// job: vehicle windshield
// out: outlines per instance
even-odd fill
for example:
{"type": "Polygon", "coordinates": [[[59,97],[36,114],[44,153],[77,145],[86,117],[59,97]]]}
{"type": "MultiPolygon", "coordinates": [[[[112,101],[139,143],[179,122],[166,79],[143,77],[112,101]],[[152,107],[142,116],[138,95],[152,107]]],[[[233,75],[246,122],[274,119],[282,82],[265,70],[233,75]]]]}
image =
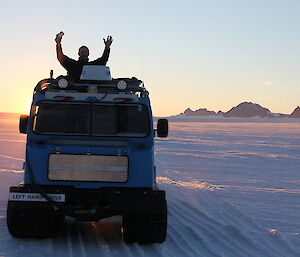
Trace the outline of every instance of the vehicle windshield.
{"type": "Polygon", "coordinates": [[[37,107],[33,129],[37,134],[52,134],[75,135],[104,136],[144,137],[148,135],[149,131],[149,120],[147,108],[143,105],[139,104],[107,104],[85,103],[70,103],[48,102],[41,102],[37,107]]]}

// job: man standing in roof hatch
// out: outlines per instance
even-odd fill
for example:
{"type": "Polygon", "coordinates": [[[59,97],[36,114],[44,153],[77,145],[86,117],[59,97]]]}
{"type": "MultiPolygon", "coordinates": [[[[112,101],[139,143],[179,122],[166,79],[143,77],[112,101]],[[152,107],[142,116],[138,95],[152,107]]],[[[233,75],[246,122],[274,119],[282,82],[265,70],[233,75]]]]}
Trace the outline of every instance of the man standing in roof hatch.
{"type": "Polygon", "coordinates": [[[62,50],[61,41],[64,34],[63,32],[59,32],[61,33],[57,34],[55,40],[56,44],[56,48],[57,58],[61,65],[67,70],[67,74],[72,77],[75,81],[79,81],[81,75],[82,69],[84,65],[106,65],[107,62],[109,57],[110,51],[110,45],[112,44],[113,40],[111,36],[108,36],[107,39],[103,38],[104,44],[105,44],[105,48],[102,56],[99,58],[93,61],[89,61],[88,57],[89,55],[89,51],[88,47],[84,46],[81,46],[78,51],[79,58],[77,61],[68,57],[68,56],[64,55],[62,50]]]}

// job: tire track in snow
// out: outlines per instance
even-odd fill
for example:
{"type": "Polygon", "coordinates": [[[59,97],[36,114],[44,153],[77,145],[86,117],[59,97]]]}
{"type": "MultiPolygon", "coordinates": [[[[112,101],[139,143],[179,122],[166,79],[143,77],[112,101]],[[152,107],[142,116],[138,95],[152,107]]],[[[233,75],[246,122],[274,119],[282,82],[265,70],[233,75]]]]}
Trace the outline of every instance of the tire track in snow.
{"type": "Polygon", "coordinates": [[[182,209],[184,209],[184,205],[178,212],[173,210],[175,209],[172,203],[169,202],[169,230],[168,234],[174,239],[175,244],[178,244],[178,242],[183,242],[183,245],[188,246],[188,248],[183,249],[183,252],[189,252],[193,251],[198,255],[192,254],[191,256],[212,256],[216,257],[219,256],[215,251],[214,253],[213,247],[208,247],[208,245],[204,243],[205,239],[198,234],[195,229],[200,226],[196,222],[192,222],[192,224],[187,224],[186,219],[186,215],[183,215],[182,209]],[[199,243],[202,246],[199,250],[199,243]]]}
{"type": "Polygon", "coordinates": [[[71,232],[70,228],[71,224],[70,222],[66,222],[66,233],[67,237],[68,249],[67,247],[68,252],[68,256],[70,257],[74,257],[73,250],[73,245],[71,236],[71,232]]]}
{"type": "MultiPolygon", "coordinates": [[[[235,225],[237,218],[236,216],[231,217],[230,215],[227,215],[227,212],[221,211],[221,214],[219,214],[220,218],[220,220],[227,220],[227,224],[226,226],[221,224],[225,229],[223,234],[226,233],[228,234],[228,238],[230,243],[231,244],[236,241],[241,241],[241,238],[243,238],[245,242],[244,242],[244,247],[248,247],[245,244],[250,243],[253,245],[254,250],[258,247],[256,246],[257,242],[254,242],[245,235],[243,234],[242,230],[238,229],[238,227],[240,227],[235,225]],[[227,216],[225,219],[224,214],[225,213],[227,216]],[[231,239],[231,237],[233,238],[235,239],[231,239]]],[[[204,197],[203,197],[207,202],[208,206],[204,206],[204,210],[206,209],[210,209],[217,213],[219,213],[220,208],[216,208],[216,203],[217,205],[216,199],[212,199],[204,197]],[[211,208],[209,207],[211,204],[211,208]]],[[[268,246],[266,250],[262,250],[267,247],[265,247],[262,243],[263,247],[260,250],[264,252],[267,257],[269,255],[268,250],[274,248],[274,247],[267,242],[266,242],[268,246]]],[[[182,208],[184,205],[182,199],[175,199],[177,200],[172,202],[174,203],[179,201],[183,204],[178,208],[182,208]]],[[[245,248],[242,248],[237,256],[241,256],[245,252],[245,248]]],[[[207,196],[210,192],[209,191],[201,190],[201,194],[205,192],[207,196]]],[[[280,253],[275,249],[273,250],[276,255],[280,256],[280,253]]],[[[195,206],[198,204],[190,204],[189,207],[195,206]]],[[[184,183],[179,183],[178,185],[180,186],[184,186],[184,183]]],[[[289,251],[291,250],[285,246],[285,250],[289,251]]],[[[252,256],[254,255],[250,253],[249,252],[247,256],[252,256]]],[[[249,226],[243,226],[241,227],[245,227],[249,229],[249,226]]],[[[235,209],[232,205],[230,209],[235,209]]],[[[204,187],[198,186],[200,187],[198,188],[206,188],[204,187]]],[[[169,207],[171,202],[169,199],[169,207]]],[[[187,213],[193,213],[193,211],[191,211],[187,213]]],[[[250,228],[255,224],[251,224],[250,228]]],[[[244,218],[243,215],[238,215],[240,216],[244,218]]],[[[263,238],[262,239],[262,241],[266,241],[263,238]]],[[[182,214],[180,213],[179,212],[178,216],[182,214]]],[[[252,222],[250,218],[250,223],[253,223],[252,222]]],[[[262,237],[262,235],[257,236],[262,237]]],[[[174,196],[174,194],[170,195],[174,196]]],[[[190,199],[186,199],[184,200],[188,200],[190,199]]],[[[230,210],[228,213],[230,214],[230,210]]],[[[213,220],[211,223],[213,224],[213,220]]],[[[256,228],[257,230],[257,226],[255,226],[256,228]]],[[[211,187],[208,188],[211,189],[211,187]]]]}
{"type": "Polygon", "coordinates": [[[247,256],[254,256],[251,254],[255,248],[250,250],[246,249],[250,246],[254,246],[253,242],[239,231],[235,226],[229,223],[227,224],[220,223],[218,220],[211,218],[205,214],[201,212],[193,213],[189,210],[189,215],[185,217],[190,224],[188,225],[196,234],[200,233],[202,237],[207,238],[207,242],[213,241],[214,243],[210,246],[214,249],[216,245],[220,247],[224,248],[230,251],[231,251],[231,255],[240,256],[244,256],[245,252],[247,256]],[[235,233],[231,233],[228,231],[228,227],[232,227],[235,233]],[[199,232],[194,229],[199,227],[199,232]],[[242,242],[242,248],[240,245],[242,242]],[[210,241],[208,240],[210,237],[210,241]],[[215,243],[218,242],[218,244],[215,243]]]}
{"type": "MultiPolygon", "coordinates": [[[[159,251],[160,249],[161,255],[161,256],[166,257],[173,257],[174,255],[174,251],[175,251],[178,257],[182,256],[185,257],[185,254],[183,253],[177,252],[175,247],[173,246],[175,245],[176,246],[175,242],[173,240],[174,244],[173,245],[169,246],[168,242],[171,242],[167,238],[167,242],[165,242],[163,246],[158,246],[159,251]]],[[[174,240],[171,238],[170,238],[170,239],[174,240]]]]}
{"type": "Polygon", "coordinates": [[[82,254],[80,255],[83,257],[87,257],[86,248],[85,250],[86,246],[85,245],[86,241],[85,243],[82,236],[83,230],[82,232],[84,224],[77,222],[76,221],[76,226],[78,233],[77,232],[78,237],[79,247],[81,251],[82,254]]]}
{"type": "Polygon", "coordinates": [[[69,232],[67,230],[67,226],[66,221],[64,225],[61,229],[56,237],[48,239],[51,241],[52,246],[52,250],[53,256],[64,256],[73,257],[72,248],[72,244],[70,240],[69,232]]]}
{"type": "MultiPolygon", "coordinates": [[[[234,245],[235,249],[230,248],[232,252],[229,256],[243,256],[246,252],[246,256],[257,256],[261,254],[264,256],[286,256],[297,256],[291,249],[286,242],[274,237],[255,223],[252,219],[246,216],[234,206],[220,199],[219,192],[212,191],[210,186],[209,191],[204,189],[198,190],[181,187],[177,185],[163,185],[167,191],[168,202],[170,209],[179,213],[176,213],[175,217],[179,218],[183,215],[182,210],[188,210],[186,217],[192,216],[191,224],[189,226],[193,228],[195,227],[195,221],[201,213],[205,215],[202,220],[210,220],[209,224],[204,225],[204,230],[208,225],[207,233],[203,235],[204,238],[210,234],[210,231],[218,231],[218,229],[222,228],[221,232],[223,235],[221,242],[228,247],[228,245],[234,245]],[[180,197],[176,197],[177,192],[183,192],[180,197]],[[218,217],[214,219],[208,219],[209,216],[218,217]],[[197,209],[197,205],[203,211],[201,212],[197,209]],[[171,186],[172,186],[172,190],[168,190],[171,186]],[[192,192],[192,196],[188,194],[192,192]],[[213,226],[216,222],[217,226],[213,226]],[[251,237],[247,236],[251,233],[251,237]],[[176,186],[178,190],[174,189],[176,186]]],[[[181,220],[181,224],[185,224],[185,220],[181,220]]],[[[217,245],[213,245],[210,249],[214,249],[217,245]]],[[[191,231],[187,231],[187,234],[191,234],[191,231]]],[[[212,239],[217,235],[211,235],[212,239]]],[[[177,225],[181,225],[179,221],[177,225]]]]}
{"type": "MultiPolygon", "coordinates": [[[[198,256],[211,256],[209,255],[201,255],[208,252],[211,254],[211,252],[204,248],[205,249],[198,249],[197,245],[194,244],[183,236],[181,235],[181,231],[182,232],[186,233],[186,229],[178,229],[177,226],[171,225],[169,227],[169,232],[172,236],[174,239],[175,245],[176,243],[178,248],[179,247],[184,255],[185,256],[191,257],[198,256]],[[180,242],[180,244],[177,243],[180,242]]],[[[215,255],[216,257],[219,255],[215,255]]]]}
{"type": "MultiPolygon", "coordinates": [[[[173,253],[176,252],[176,254],[182,254],[182,256],[196,256],[194,255],[190,255],[189,253],[190,247],[184,247],[184,244],[182,243],[186,243],[184,238],[175,230],[173,228],[169,223],[168,228],[168,235],[169,239],[167,239],[172,241],[172,244],[170,245],[173,249],[172,251],[173,253]],[[174,248],[177,248],[178,250],[179,251],[174,251],[174,248]],[[171,229],[172,231],[174,230],[175,232],[176,233],[171,233],[171,229]]],[[[194,251],[196,250],[192,249],[193,254],[196,252],[194,251]]],[[[169,250],[169,247],[168,248],[169,250]]]]}
{"type": "Polygon", "coordinates": [[[205,237],[207,245],[204,246],[211,252],[213,252],[216,245],[224,250],[223,251],[227,252],[228,256],[251,256],[250,253],[247,255],[245,255],[246,249],[240,249],[239,245],[235,241],[235,240],[227,236],[222,229],[223,225],[219,223],[215,220],[209,218],[205,215],[199,212],[198,215],[202,216],[203,219],[199,220],[194,213],[188,212],[188,215],[181,216],[180,208],[178,207],[173,209],[173,212],[176,212],[176,218],[183,224],[187,231],[186,234],[190,235],[191,239],[193,239],[192,234],[196,235],[196,237],[200,239],[205,237]],[[214,241],[214,244],[211,244],[210,241],[214,241]]]}
{"type": "MultiPolygon", "coordinates": [[[[170,180],[167,184],[172,184],[175,188],[176,184],[178,186],[187,187],[190,189],[196,189],[200,190],[201,189],[205,189],[209,188],[210,190],[214,189],[210,187],[208,183],[198,183],[188,182],[188,183],[181,181],[177,181],[171,180],[168,178],[165,179],[170,180]]],[[[212,245],[211,244],[209,249],[207,245],[202,245],[204,249],[203,250],[208,254],[213,256],[217,256],[219,255],[215,253],[212,249],[216,248],[212,245]]],[[[165,188],[167,192],[168,208],[172,209],[172,205],[175,201],[169,199],[176,195],[174,191],[170,197],[168,190],[165,188]]],[[[156,159],[156,163],[162,166],[162,170],[165,174],[168,170],[162,162],[156,159]]],[[[192,230],[197,236],[200,242],[202,237],[199,239],[199,235],[192,229],[192,230]]],[[[183,213],[179,212],[176,217],[180,217],[183,213]]],[[[158,178],[158,181],[165,182],[163,178],[161,179],[158,178]]],[[[169,228],[172,227],[169,217],[169,228]]],[[[183,200],[177,198],[176,200],[179,200],[182,204],[183,200]]],[[[183,224],[185,223],[181,221],[177,223],[179,224],[183,224]]],[[[176,245],[178,241],[177,238],[173,241],[175,241],[176,245]]],[[[184,207],[182,208],[181,206],[180,210],[184,209],[184,207]]],[[[196,241],[196,245],[200,244],[196,241]]],[[[193,226],[197,225],[194,222],[193,226]]],[[[169,212],[169,216],[170,218],[170,214],[169,212]]],[[[169,232],[168,235],[170,234],[169,232]]]]}
{"type": "MultiPolygon", "coordinates": [[[[173,244],[169,249],[169,238],[167,238],[166,242],[165,242],[161,244],[156,244],[152,247],[154,248],[156,252],[155,253],[156,255],[154,256],[169,257],[173,257],[174,255],[174,248],[173,244]],[[171,247],[171,251],[170,249],[171,247]]],[[[176,255],[179,257],[181,257],[178,254],[176,255]]],[[[149,253],[148,256],[150,256],[150,253],[148,252],[149,253]]],[[[186,256],[184,255],[183,255],[184,257],[186,256]]],[[[178,253],[177,251],[176,253],[178,253]]]]}
{"type": "MultiPolygon", "coordinates": [[[[158,243],[150,245],[146,244],[143,245],[143,244],[134,243],[134,248],[137,249],[140,254],[142,250],[143,252],[143,256],[148,257],[146,256],[151,256],[162,257],[167,256],[162,254],[160,246],[162,245],[158,243]]],[[[137,252],[135,255],[135,256],[139,256],[137,252]]],[[[129,247],[131,246],[129,245],[128,245],[129,247]]],[[[167,251],[168,253],[168,250],[167,251]]]]}
{"type": "Polygon", "coordinates": [[[220,256],[212,250],[212,248],[207,247],[207,245],[203,243],[204,239],[199,236],[194,229],[197,225],[195,222],[192,226],[187,226],[186,222],[183,217],[181,220],[183,212],[184,206],[183,204],[178,213],[174,212],[173,202],[168,199],[168,205],[169,211],[168,218],[169,222],[168,227],[168,237],[174,241],[175,246],[179,248],[185,257],[186,253],[192,252],[191,256],[213,256],[215,257],[220,256]],[[199,251],[199,243],[202,247],[199,251]],[[181,246],[184,245],[185,247],[181,246]]]}
{"type": "MultiPolygon", "coordinates": [[[[198,221],[196,222],[204,225],[211,231],[217,231],[216,235],[221,235],[222,242],[226,245],[233,245],[235,250],[240,248],[241,254],[246,251],[239,246],[237,242],[242,240],[246,243],[254,248],[254,242],[249,238],[239,228],[241,227],[237,223],[238,217],[230,217],[232,218],[224,217],[228,214],[222,211],[221,215],[217,211],[202,203],[201,206],[203,210],[202,212],[194,206],[196,205],[186,204],[185,207],[189,214],[187,218],[192,222],[198,221]],[[218,213],[217,217],[212,218],[209,216],[215,216],[215,213],[218,213]],[[224,238],[226,239],[224,242],[224,238]]],[[[201,197],[208,200],[207,195],[209,194],[205,194],[205,197],[201,197]]],[[[217,204],[216,198],[213,203],[217,204]]],[[[180,208],[178,205],[176,209],[180,208]]],[[[213,202],[212,201],[207,201],[208,202],[213,202]]],[[[176,203],[173,204],[176,206],[176,203]]]]}
{"type": "MultiPolygon", "coordinates": [[[[175,186],[187,187],[189,189],[196,189],[204,191],[203,189],[208,189],[212,190],[213,188],[207,183],[198,183],[179,181],[175,181],[171,180],[168,178],[163,179],[165,178],[160,179],[159,177],[159,181],[164,182],[166,182],[166,180],[169,180],[167,184],[172,184],[175,186]]],[[[180,201],[182,205],[182,206],[179,207],[180,212],[179,210],[176,216],[175,214],[175,218],[178,219],[181,217],[182,213],[181,209],[185,209],[186,205],[183,201],[182,199],[178,199],[178,197],[175,201],[174,199],[171,200],[168,198],[168,206],[171,210],[175,211],[175,203],[176,201],[180,201]]],[[[191,232],[198,237],[198,238],[201,242],[201,238],[194,229],[194,227],[200,226],[198,224],[193,221],[190,227],[190,232],[187,233],[191,235],[191,232]]],[[[213,254],[213,256],[219,256],[211,249],[215,249],[213,245],[210,245],[210,249],[207,245],[203,245],[205,250],[209,252],[209,254],[213,254]]],[[[185,221],[182,220],[178,222],[179,225],[183,224],[184,226],[185,221]]],[[[168,171],[167,170],[161,162],[158,163],[162,166],[163,166],[164,171],[168,171]]],[[[174,196],[176,194],[171,194],[170,198],[174,196]]],[[[170,194],[167,194],[167,198],[169,195],[170,194]]],[[[194,210],[198,211],[196,208],[194,210]]],[[[207,234],[203,236],[205,237],[207,234]]],[[[242,256],[244,255],[240,255],[238,256],[242,256]]],[[[209,234],[209,229],[208,232],[209,234]]]]}
{"type": "Polygon", "coordinates": [[[181,234],[182,230],[178,230],[177,226],[169,225],[168,229],[169,231],[169,235],[170,233],[174,240],[174,241],[177,245],[177,246],[181,251],[182,252],[186,254],[186,256],[199,256],[200,254],[196,248],[181,234]],[[178,243],[179,242],[181,243],[178,243]]]}
{"type": "MultiPolygon", "coordinates": [[[[217,187],[205,185],[206,183],[198,182],[203,185],[197,185],[197,183],[180,180],[180,175],[178,178],[178,173],[175,173],[177,177],[175,181],[169,178],[174,175],[174,174],[166,168],[165,164],[161,161],[156,161],[162,174],[166,176],[167,175],[166,179],[158,180],[158,185],[167,191],[167,195],[169,206],[174,202],[182,202],[181,209],[185,209],[185,202],[190,202],[189,206],[197,210],[197,206],[202,209],[201,203],[205,202],[204,210],[209,213],[211,212],[221,220],[224,222],[224,232],[228,235],[227,237],[232,241],[231,237],[240,240],[239,236],[247,240],[244,243],[244,247],[248,247],[246,242],[251,242],[253,246],[253,250],[258,252],[258,256],[264,252],[264,256],[299,256],[289,247],[288,243],[280,238],[280,234],[277,238],[272,235],[265,229],[258,225],[252,218],[247,216],[243,213],[235,206],[225,201],[221,201],[222,196],[216,192],[212,195],[210,192],[218,188],[217,187]],[[172,187],[183,188],[185,189],[184,195],[188,192],[197,192],[210,197],[200,197],[201,201],[195,202],[195,194],[191,195],[190,198],[183,199],[176,196],[177,192],[168,189],[172,187]],[[244,231],[244,230],[251,234],[250,238],[244,231]],[[163,183],[167,181],[167,185],[163,183]],[[227,222],[229,224],[225,226],[227,222]]],[[[253,253],[248,251],[249,255],[246,256],[255,256],[253,253]]],[[[245,252],[244,248],[239,251],[245,252]]]]}
{"type": "Polygon", "coordinates": [[[274,236],[269,233],[266,228],[264,228],[256,222],[253,218],[246,215],[236,206],[232,205],[231,203],[221,199],[220,192],[215,192],[220,200],[217,201],[209,195],[209,192],[205,192],[207,197],[203,197],[203,201],[205,201],[207,205],[217,213],[221,220],[228,222],[236,227],[240,228],[240,232],[244,230],[251,234],[251,239],[259,238],[259,240],[255,240],[255,245],[260,245],[261,249],[268,253],[273,248],[274,254],[278,254],[278,256],[281,256],[282,252],[286,252],[292,256],[296,256],[294,251],[290,248],[287,242],[282,240],[278,235],[274,236]]]}
{"type": "MultiPolygon", "coordinates": [[[[162,247],[161,245],[162,252],[164,252],[171,255],[166,255],[169,256],[173,256],[174,252],[176,252],[176,256],[181,256],[186,257],[187,252],[186,254],[185,248],[182,247],[181,244],[178,244],[177,238],[173,236],[170,232],[169,227],[170,229],[170,225],[168,225],[168,230],[167,241],[163,243],[162,247]]],[[[164,255],[162,254],[162,256],[166,256],[164,255]]]]}
{"type": "Polygon", "coordinates": [[[279,235],[272,234],[268,230],[257,223],[250,217],[247,216],[234,206],[228,203],[226,204],[228,205],[223,208],[227,210],[226,212],[232,216],[232,218],[238,217],[239,226],[243,229],[247,230],[249,235],[251,235],[253,239],[260,238],[254,242],[258,245],[266,252],[270,252],[271,249],[274,253],[270,256],[275,256],[275,254],[278,256],[282,256],[283,253],[288,254],[293,257],[296,256],[295,252],[289,247],[287,242],[282,240],[279,235]]]}
{"type": "Polygon", "coordinates": [[[146,257],[145,251],[136,243],[135,243],[130,246],[136,253],[136,255],[134,256],[146,257]]]}

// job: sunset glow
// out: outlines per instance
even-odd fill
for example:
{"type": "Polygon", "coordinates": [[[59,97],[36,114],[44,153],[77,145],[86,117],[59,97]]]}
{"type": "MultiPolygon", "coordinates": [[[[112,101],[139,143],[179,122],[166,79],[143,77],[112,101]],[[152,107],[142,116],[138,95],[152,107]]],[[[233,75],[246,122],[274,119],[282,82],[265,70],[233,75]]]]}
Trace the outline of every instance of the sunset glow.
{"type": "Polygon", "coordinates": [[[299,71],[300,63],[300,38],[297,32],[300,19],[299,12],[299,4],[295,1],[262,1],[256,0],[249,2],[231,0],[224,2],[215,0],[211,1],[200,1],[192,0],[187,2],[159,1],[88,1],[84,4],[77,1],[30,1],[1,1],[1,34],[5,35],[0,43],[3,52],[0,61],[2,93],[0,97],[0,112],[27,112],[28,104],[34,87],[39,80],[49,77],[49,71],[53,68],[55,77],[66,72],[56,60],[54,36],[60,31],[66,32],[62,43],[64,53],[70,57],[76,59],[79,46],[86,45],[90,48],[90,60],[95,59],[101,55],[104,47],[102,38],[112,34],[114,40],[108,65],[111,69],[113,77],[138,77],[144,81],[152,99],[154,116],[174,115],[182,112],[189,107],[193,109],[206,108],[213,111],[226,111],[244,101],[249,101],[260,104],[273,112],[290,113],[299,105],[300,81],[299,71]],[[45,17],[45,11],[50,14],[51,19],[45,17]]]}

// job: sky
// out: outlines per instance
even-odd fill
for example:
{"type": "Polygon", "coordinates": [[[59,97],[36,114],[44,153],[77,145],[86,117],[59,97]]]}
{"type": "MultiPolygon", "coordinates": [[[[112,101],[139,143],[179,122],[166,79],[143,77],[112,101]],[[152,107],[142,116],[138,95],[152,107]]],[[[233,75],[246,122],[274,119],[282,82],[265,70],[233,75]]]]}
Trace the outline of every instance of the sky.
{"type": "Polygon", "coordinates": [[[64,53],[72,58],[77,59],[78,48],[82,45],[87,45],[90,50],[90,61],[102,55],[104,44],[102,38],[110,34],[114,38],[108,63],[113,77],[137,77],[143,80],[150,94],[154,116],[167,116],[181,113],[188,107],[193,110],[204,108],[215,111],[226,111],[244,101],[258,103],[274,112],[291,113],[300,103],[300,0],[191,0],[179,1],[163,0],[116,0],[104,1],[100,0],[72,1],[68,0],[60,1],[23,0],[6,1],[0,0],[1,7],[0,12],[1,53],[0,64],[1,79],[0,112],[28,113],[33,90],[38,81],[49,76],[49,72],[53,68],[55,77],[66,73],[56,59],[54,36],[61,31],[65,33],[62,43],[64,53]]]}

